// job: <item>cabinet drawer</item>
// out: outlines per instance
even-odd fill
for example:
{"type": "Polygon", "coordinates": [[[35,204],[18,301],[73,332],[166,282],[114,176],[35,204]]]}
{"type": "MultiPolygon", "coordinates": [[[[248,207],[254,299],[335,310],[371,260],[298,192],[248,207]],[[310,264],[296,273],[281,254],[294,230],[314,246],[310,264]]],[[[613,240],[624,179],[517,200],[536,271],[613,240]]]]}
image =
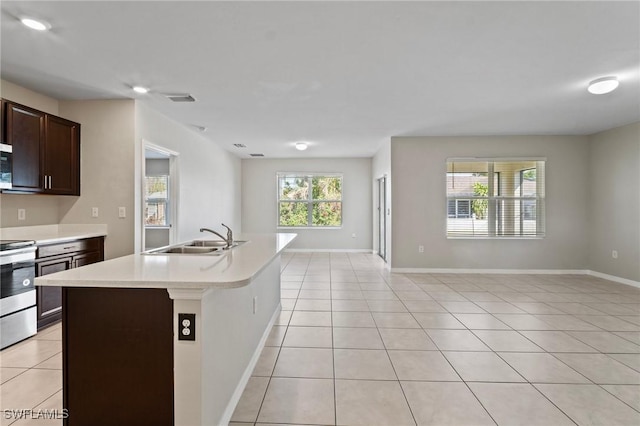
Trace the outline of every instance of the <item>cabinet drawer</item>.
{"type": "Polygon", "coordinates": [[[41,258],[82,251],[101,251],[101,238],[92,238],[90,239],[76,240],[63,243],[58,243],[49,245],[39,246],[38,245],[37,258],[41,258]]]}

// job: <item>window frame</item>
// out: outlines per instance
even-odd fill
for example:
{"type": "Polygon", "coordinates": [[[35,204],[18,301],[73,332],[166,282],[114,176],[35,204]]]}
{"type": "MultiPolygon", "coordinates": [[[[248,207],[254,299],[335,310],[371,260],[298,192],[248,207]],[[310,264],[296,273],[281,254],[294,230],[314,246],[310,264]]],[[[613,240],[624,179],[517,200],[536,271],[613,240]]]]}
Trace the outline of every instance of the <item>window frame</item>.
{"type": "Polygon", "coordinates": [[[344,187],[344,177],[342,173],[330,172],[331,173],[308,172],[276,172],[276,229],[324,229],[335,230],[342,229],[343,225],[344,187]],[[313,205],[320,203],[340,203],[340,224],[335,226],[313,226],[313,205]],[[280,206],[282,202],[293,203],[304,203],[307,207],[307,224],[302,226],[280,225],[280,206]],[[280,180],[285,177],[292,178],[305,178],[308,183],[308,198],[303,200],[287,199],[280,199],[280,180]],[[336,178],[340,179],[340,199],[313,199],[313,178],[336,178]]]}
{"type": "Polygon", "coordinates": [[[445,238],[450,239],[540,239],[546,238],[546,188],[546,177],[547,157],[521,157],[509,158],[491,157],[486,158],[476,157],[463,157],[461,158],[446,158],[445,163],[445,238]],[[449,219],[456,218],[449,215],[450,202],[456,202],[456,211],[458,200],[487,200],[488,204],[495,203],[493,219],[489,216],[488,221],[493,220],[497,222],[494,227],[489,227],[486,235],[460,234],[452,234],[449,230],[449,219]],[[455,196],[450,196],[446,177],[451,173],[470,173],[466,172],[449,172],[449,164],[454,163],[487,163],[488,187],[488,196],[471,196],[467,195],[455,196]],[[518,196],[510,196],[502,194],[502,171],[495,171],[495,163],[517,163],[520,162],[531,162],[542,163],[538,167],[521,169],[517,171],[519,178],[519,186],[518,196]],[[519,223],[519,234],[508,235],[503,233],[504,212],[500,201],[506,201],[511,200],[518,205],[521,213],[516,219],[519,223]],[[540,167],[542,172],[541,183],[541,192],[537,190],[535,196],[524,196],[522,183],[523,173],[532,169],[537,171],[540,167]],[[536,230],[535,235],[524,235],[523,217],[524,205],[528,200],[533,200],[536,206],[535,210],[536,230]]]}
{"type": "Polygon", "coordinates": [[[145,185],[144,188],[145,193],[144,204],[144,228],[163,229],[167,229],[171,227],[171,178],[171,174],[161,174],[155,175],[148,175],[144,176],[145,185]],[[150,198],[146,197],[147,178],[166,178],[166,198],[150,198]],[[158,202],[164,202],[165,206],[165,225],[159,225],[147,224],[147,217],[146,213],[149,204],[158,204],[158,202]]]}

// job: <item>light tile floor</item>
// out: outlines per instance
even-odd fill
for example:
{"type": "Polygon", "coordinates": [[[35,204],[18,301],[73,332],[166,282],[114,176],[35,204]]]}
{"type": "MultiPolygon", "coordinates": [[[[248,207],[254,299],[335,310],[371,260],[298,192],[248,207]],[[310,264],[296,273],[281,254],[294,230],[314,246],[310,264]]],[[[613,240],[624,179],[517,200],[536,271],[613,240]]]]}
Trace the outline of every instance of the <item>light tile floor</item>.
{"type": "MultiPolygon", "coordinates": [[[[399,425],[564,425],[640,425],[640,289],[582,275],[390,274],[376,255],[345,253],[290,253],[283,255],[282,311],[232,418],[232,424],[399,425]]],[[[62,409],[61,380],[61,328],[58,324],[0,353],[0,425],[35,426],[61,425],[61,420],[27,419],[7,419],[4,409],[62,409]]]]}
{"type": "Polygon", "coordinates": [[[62,418],[54,419],[62,414],[62,332],[60,323],[43,330],[35,336],[8,348],[0,352],[0,425],[29,426],[62,426],[62,418]],[[17,419],[18,415],[10,410],[22,410],[23,419],[17,419]],[[31,408],[31,413],[27,412],[31,408]]]}
{"type": "Polygon", "coordinates": [[[291,424],[300,425],[574,425],[640,425],[640,289],[592,277],[574,275],[390,274],[376,255],[347,253],[290,253],[283,256],[282,291],[282,311],[270,335],[256,367],[232,419],[232,425],[291,424]]]}

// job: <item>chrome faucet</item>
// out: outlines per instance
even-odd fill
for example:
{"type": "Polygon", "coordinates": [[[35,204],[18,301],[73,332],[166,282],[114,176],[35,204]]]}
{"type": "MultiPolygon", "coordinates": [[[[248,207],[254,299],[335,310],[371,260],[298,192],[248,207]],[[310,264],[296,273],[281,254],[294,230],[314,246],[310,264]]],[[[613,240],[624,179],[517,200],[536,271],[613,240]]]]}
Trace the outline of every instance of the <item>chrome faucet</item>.
{"type": "Polygon", "coordinates": [[[232,230],[228,227],[226,225],[222,224],[226,229],[227,227],[227,237],[225,238],[224,236],[217,232],[211,229],[207,228],[200,228],[200,232],[202,232],[206,231],[214,234],[218,236],[224,241],[225,241],[227,245],[226,244],[225,250],[230,248],[233,244],[233,237],[232,230]]]}
{"type": "Polygon", "coordinates": [[[227,229],[227,236],[226,241],[228,242],[229,246],[233,245],[233,233],[230,227],[227,226],[223,223],[220,224],[227,229]]]}

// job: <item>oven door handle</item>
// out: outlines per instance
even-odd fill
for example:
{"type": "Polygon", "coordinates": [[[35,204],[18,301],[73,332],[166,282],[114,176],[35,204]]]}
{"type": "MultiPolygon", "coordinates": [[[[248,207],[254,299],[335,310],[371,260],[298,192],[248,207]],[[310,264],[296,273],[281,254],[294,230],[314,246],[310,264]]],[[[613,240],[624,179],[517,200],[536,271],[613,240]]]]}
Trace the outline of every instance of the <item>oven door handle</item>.
{"type": "Polygon", "coordinates": [[[29,260],[20,262],[16,262],[12,264],[12,267],[14,270],[17,269],[29,268],[34,267],[35,263],[35,260],[31,259],[33,260],[29,260]]]}
{"type": "Polygon", "coordinates": [[[18,263],[31,261],[35,261],[35,248],[26,252],[20,252],[9,254],[5,250],[0,257],[0,265],[5,265],[18,263]]]}

